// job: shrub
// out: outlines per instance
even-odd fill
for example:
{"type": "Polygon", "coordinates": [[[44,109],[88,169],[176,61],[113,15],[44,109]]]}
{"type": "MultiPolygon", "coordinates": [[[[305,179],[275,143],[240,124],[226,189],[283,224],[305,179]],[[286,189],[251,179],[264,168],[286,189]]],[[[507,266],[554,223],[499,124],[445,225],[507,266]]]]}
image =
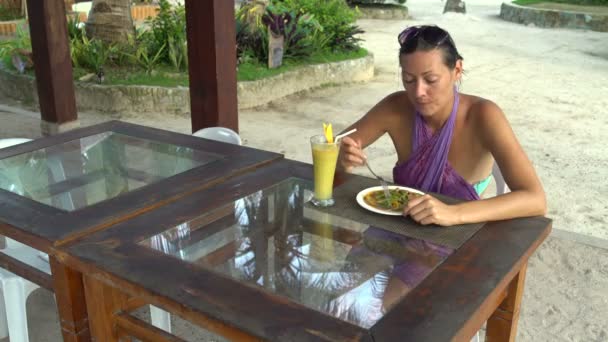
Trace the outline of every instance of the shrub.
{"type": "Polygon", "coordinates": [[[266,1],[258,0],[249,0],[242,2],[236,13],[236,31],[237,59],[238,63],[250,63],[254,62],[259,63],[265,63],[268,58],[268,34],[267,29],[262,21],[262,17],[266,14],[266,9],[267,5],[266,1]]]}
{"type": "Polygon", "coordinates": [[[69,16],[67,22],[67,28],[69,40],[78,39],[82,39],[82,35],[86,35],[84,28],[84,23],[81,23],[78,16],[69,16]]]}
{"type": "Polygon", "coordinates": [[[151,30],[142,35],[142,42],[147,45],[146,49],[151,56],[156,56],[160,50],[159,61],[163,62],[174,67],[178,70],[182,70],[188,65],[184,62],[187,60],[187,49],[185,9],[183,5],[172,5],[166,0],[160,0],[159,5],[160,9],[157,16],[148,20],[151,30]]]}
{"type": "Polygon", "coordinates": [[[4,41],[0,41],[0,59],[4,59],[8,56],[10,56],[13,51],[17,49],[26,50],[31,50],[31,42],[29,32],[20,26],[22,25],[17,25],[16,35],[14,39],[4,41]]]}
{"type": "Polygon", "coordinates": [[[263,23],[275,34],[284,36],[284,58],[302,58],[310,56],[321,48],[315,45],[314,37],[317,31],[322,29],[318,22],[309,14],[305,14],[301,12],[291,11],[282,6],[269,5],[262,19],[263,23]]]}
{"type": "Polygon", "coordinates": [[[319,24],[322,28],[322,34],[317,37],[321,42],[325,41],[329,49],[341,51],[359,48],[358,43],[359,39],[355,38],[355,34],[364,32],[354,24],[358,16],[358,12],[348,6],[345,0],[272,0],[271,3],[280,3],[287,8],[292,11],[311,15],[319,24]]]}
{"type": "Polygon", "coordinates": [[[385,4],[395,4],[395,3],[399,4],[403,4],[407,1],[405,0],[347,0],[348,5],[364,5],[385,4]]]}
{"type": "Polygon", "coordinates": [[[75,38],[70,41],[70,52],[73,66],[80,67],[95,73],[99,73],[110,59],[111,55],[115,55],[118,54],[118,50],[116,46],[106,44],[97,39],[90,39],[85,35],[83,35],[79,38],[75,38]]]}

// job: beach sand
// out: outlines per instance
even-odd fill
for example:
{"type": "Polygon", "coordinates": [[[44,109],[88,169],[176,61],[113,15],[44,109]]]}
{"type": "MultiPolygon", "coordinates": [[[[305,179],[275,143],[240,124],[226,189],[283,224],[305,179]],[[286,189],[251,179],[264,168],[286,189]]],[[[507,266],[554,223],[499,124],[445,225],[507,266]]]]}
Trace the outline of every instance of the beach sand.
{"type": "MultiPolygon", "coordinates": [[[[240,132],[245,145],[284,153],[288,158],[312,162],[307,138],[321,132],[321,121],[331,121],[338,131],[356,120],[387,94],[402,89],[398,72],[396,35],[407,25],[436,24],[450,30],[465,61],[466,74],[460,89],[464,92],[485,97],[494,101],[503,109],[521,143],[538,172],[547,193],[550,218],[554,219],[553,234],[530,259],[518,335],[518,341],[608,341],[608,161],[607,152],[608,132],[608,33],[577,30],[535,28],[502,21],[498,16],[501,1],[466,1],[468,14],[441,14],[444,2],[432,0],[408,0],[407,4],[413,19],[404,21],[360,20],[359,24],[366,32],[364,45],[375,55],[376,77],[367,83],[328,87],[292,96],[259,108],[240,111],[240,132]]],[[[51,293],[40,289],[30,299],[28,306],[31,341],[59,341],[60,336],[51,293]]],[[[0,99],[1,137],[18,136],[39,137],[39,114],[15,110],[23,105],[7,99],[0,99]]],[[[104,121],[113,118],[190,134],[190,118],[153,113],[146,115],[79,113],[82,126],[104,121]]],[[[377,172],[389,178],[396,159],[389,139],[384,137],[366,150],[377,172]]],[[[180,322],[173,329],[192,340],[203,341],[217,339],[194,330],[190,325],[180,322]]],[[[362,174],[368,175],[365,170],[357,170],[362,174]]]]}

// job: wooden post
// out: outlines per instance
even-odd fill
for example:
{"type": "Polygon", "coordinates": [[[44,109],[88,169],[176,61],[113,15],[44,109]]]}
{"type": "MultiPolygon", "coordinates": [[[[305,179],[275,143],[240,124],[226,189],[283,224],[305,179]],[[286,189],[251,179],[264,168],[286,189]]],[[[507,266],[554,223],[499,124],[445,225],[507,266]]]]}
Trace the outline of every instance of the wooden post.
{"type": "Polygon", "coordinates": [[[185,6],[186,10],[189,76],[192,130],[194,132],[202,128],[214,126],[223,126],[238,132],[238,114],[236,68],[236,33],[234,11],[234,1],[220,0],[185,0],[185,6]]]}
{"type": "Polygon", "coordinates": [[[72,68],[67,30],[65,4],[63,0],[28,0],[27,5],[34,63],[41,115],[44,131],[44,122],[50,125],[47,133],[51,134],[60,130],[58,125],[77,120],[72,68]]]}
{"type": "Polygon", "coordinates": [[[119,339],[115,324],[115,314],[118,313],[128,305],[128,296],[116,289],[90,276],[84,275],[83,280],[86,296],[86,302],[89,309],[91,336],[93,341],[100,342],[118,342],[119,339]]]}
{"type": "Polygon", "coordinates": [[[64,341],[71,342],[85,342],[91,339],[86,305],[85,300],[85,295],[81,273],[73,270],[63,265],[54,257],[50,255],[49,260],[51,269],[53,276],[53,285],[59,314],[62,333],[64,341]]]}
{"type": "Polygon", "coordinates": [[[487,321],[486,334],[485,341],[492,342],[504,341],[505,342],[514,342],[517,334],[517,326],[520,313],[520,309],[524,288],[525,276],[527,268],[527,263],[522,266],[518,273],[511,282],[507,290],[507,296],[501,304],[487,321]]]}

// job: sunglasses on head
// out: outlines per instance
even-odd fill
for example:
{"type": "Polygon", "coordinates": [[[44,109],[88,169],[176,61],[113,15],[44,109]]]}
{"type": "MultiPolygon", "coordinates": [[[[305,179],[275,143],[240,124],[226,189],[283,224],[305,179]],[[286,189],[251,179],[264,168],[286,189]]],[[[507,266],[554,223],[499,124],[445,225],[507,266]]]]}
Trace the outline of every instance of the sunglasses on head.
{"type": "Polygon", "coordinates": [[[417,38],[424,40],[428,44],[434,46],[438,46],[442,44],[450,38],[449,34],[444,30],[436,26],[428,26],[425,25],[421,26],[411,26],[403,30],[398,36],[398,42],[402,47],[409,42],[417,38]]]}

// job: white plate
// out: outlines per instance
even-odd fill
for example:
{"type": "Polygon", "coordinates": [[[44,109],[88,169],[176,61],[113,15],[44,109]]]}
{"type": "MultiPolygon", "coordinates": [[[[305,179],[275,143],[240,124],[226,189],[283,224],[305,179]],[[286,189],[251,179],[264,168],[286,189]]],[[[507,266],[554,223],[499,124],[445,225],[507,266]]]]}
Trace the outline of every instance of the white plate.
{"type": "MultiPolygon", "coordinates": [[[[371,192],[375,191],[382,190],[382,186],[377,186],[373,187],[367,188],[357,193],[356,200],[359,205],[368,210],[377,213],[386,215],[399,216],[403,215],[401,211],[395,211],[379,209],[372,206],[368,204],[364,201],[364,196],[371,192]]],[[[400,189],[405,190],[409,192],[423,195],[426,194],[418,190],[407,187],[395,185],[388,185],[389,189],[400,189]]]]}

